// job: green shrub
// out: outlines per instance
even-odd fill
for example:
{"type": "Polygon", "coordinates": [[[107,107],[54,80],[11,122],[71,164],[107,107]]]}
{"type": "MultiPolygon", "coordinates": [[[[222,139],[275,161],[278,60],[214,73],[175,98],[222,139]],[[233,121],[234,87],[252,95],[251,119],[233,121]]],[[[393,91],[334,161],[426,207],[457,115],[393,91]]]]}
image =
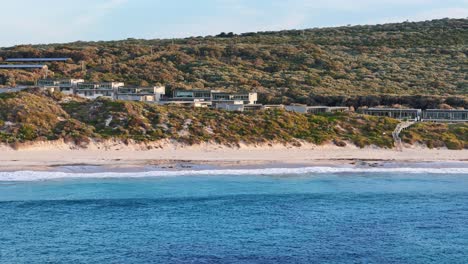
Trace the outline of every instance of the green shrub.
{"type": "Polygon", "coordinates": [[[38,136],[36,133],[36,129],[34,126],[26,124],[23,124],[19,130],[19,134],[18,136],[21,140],[26,141],[32,141],[38,137],[38,136]]]}

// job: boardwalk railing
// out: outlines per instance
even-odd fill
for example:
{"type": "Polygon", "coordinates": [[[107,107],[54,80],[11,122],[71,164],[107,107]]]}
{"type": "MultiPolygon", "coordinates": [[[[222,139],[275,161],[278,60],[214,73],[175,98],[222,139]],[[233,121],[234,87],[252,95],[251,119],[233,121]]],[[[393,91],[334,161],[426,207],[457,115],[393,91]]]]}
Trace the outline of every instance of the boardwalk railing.
{"type": "Polygon", "coordinates": [[[402,152],[403,150],[403,145],[402,141],[400,137],[400,134],[403,130],[408,128],[416,122],[407,122],[409,121],[405,122],[399,123],[392,134],[395,144],[396,150],[402,152]]]}

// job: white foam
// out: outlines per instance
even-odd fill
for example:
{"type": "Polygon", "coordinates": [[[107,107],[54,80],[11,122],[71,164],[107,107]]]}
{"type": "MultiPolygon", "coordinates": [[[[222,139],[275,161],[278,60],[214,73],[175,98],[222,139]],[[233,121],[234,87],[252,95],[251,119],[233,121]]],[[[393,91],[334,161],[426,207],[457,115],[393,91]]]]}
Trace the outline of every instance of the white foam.
{"type": "Polygon", "coordinates": [[[367,174],[371,173],[375,174],[386,173],[417,174],[468,174],[468,168],[367,168],[345,167],[304,167],[302,168],[273,168],[251,169],[236,169],[214,170],[191,170],[169,171],[126,172],[125,173],[113,172],[87,173],[48,172],[32,171],[0,172],[0,182],[23,181],[35,181],[65,179],[95,179],[118,178],[137,178],[160,177],[193,176],[211,176],[234,175],[299,175],[347,173],[363,173],[367,174]]]}

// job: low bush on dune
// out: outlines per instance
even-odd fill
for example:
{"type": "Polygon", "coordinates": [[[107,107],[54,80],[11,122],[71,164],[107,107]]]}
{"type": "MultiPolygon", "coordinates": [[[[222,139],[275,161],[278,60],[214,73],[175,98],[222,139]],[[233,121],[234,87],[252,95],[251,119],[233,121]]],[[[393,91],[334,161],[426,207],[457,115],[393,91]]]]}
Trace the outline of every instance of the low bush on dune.
{"type": "Polygon", "coordinates": [[[436,148],[445,147],[456,150],[463,149],[468,149],[468,126],[466,123],[462,124],[452,124],[430,123],[418,123],[408,130],[402,131],[402,138],[405,143],[412,144],[419,143],[427,146],[430,148],[436,148]]]}

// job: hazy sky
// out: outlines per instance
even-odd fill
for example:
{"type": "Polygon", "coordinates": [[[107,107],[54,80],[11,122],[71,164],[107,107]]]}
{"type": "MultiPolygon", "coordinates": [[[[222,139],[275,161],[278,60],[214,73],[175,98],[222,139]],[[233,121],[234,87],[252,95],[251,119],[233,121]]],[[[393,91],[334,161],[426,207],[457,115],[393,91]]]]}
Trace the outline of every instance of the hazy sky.
{"type": "Polygon", "coordinates": [[[448,17],[455,18],[468,18],[468,0],[0,0],[1,11],[0,24],[0,46],[9,46],[17,44],[27,44],[69,42],[79,40],[115,40],[129,38],[163,38],[182,37],[217,34],[224,31],[237,33],[258,31],[305,28],[353,24],[373,24],[389,22],[416,21],[448,17]]]}

